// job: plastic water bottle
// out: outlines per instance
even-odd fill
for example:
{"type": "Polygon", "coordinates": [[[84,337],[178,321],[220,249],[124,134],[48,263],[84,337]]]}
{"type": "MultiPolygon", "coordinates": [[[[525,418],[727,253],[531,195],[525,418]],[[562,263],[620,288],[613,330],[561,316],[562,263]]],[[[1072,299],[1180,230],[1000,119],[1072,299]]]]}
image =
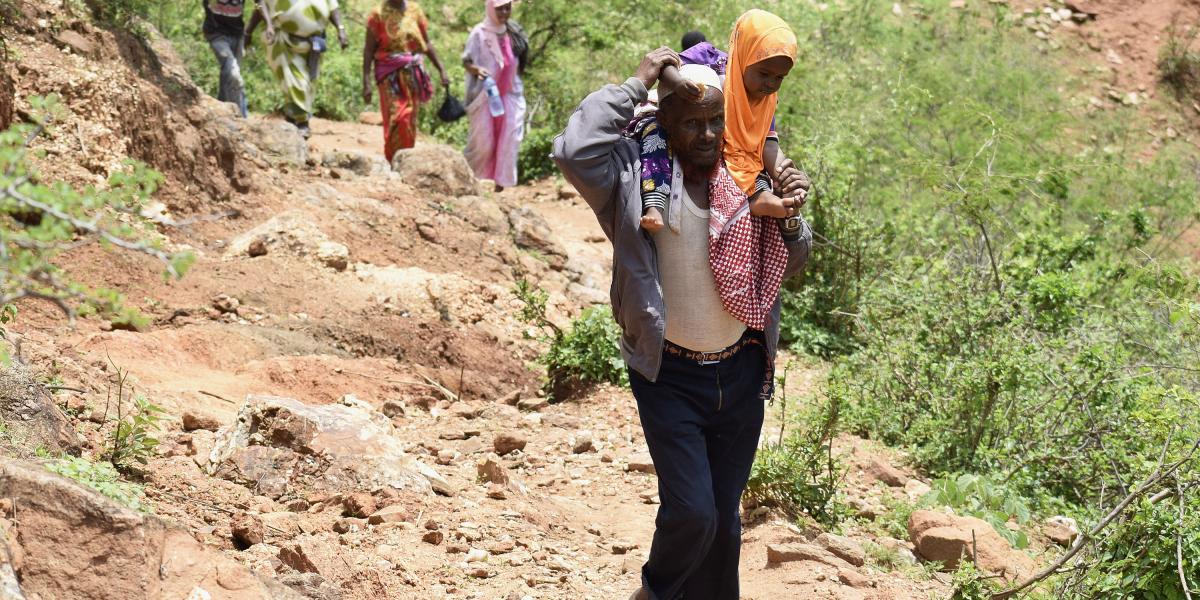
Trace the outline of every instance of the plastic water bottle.
{"type": "Polygon", "coordinates": [[[484,82],[485,87],[488,100],[488,105],[491,116],[496,117],[502,116],[505,113],[503,100],[495,82],[491,77],[487,77],[484,82]]]}

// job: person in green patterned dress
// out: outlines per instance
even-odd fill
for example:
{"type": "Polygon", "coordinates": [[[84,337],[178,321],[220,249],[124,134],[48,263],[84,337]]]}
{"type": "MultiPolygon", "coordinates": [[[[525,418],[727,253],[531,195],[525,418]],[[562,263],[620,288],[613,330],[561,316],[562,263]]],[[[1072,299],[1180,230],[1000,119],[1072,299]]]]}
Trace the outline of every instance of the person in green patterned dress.
{"type": "Polygon", "coordinates": [[[260,0],[246,32],[248,44],[259,22],[267,23],[264,38],[268,63],[276,80],[283,89],[285,101],[283,111],[286,119],[297,127],[306,139],[310,134],[308,122],[312,115],[315,81],[319,72],[320,56],[327,48],[325,33],[331,22],[337,29],[339,43],[344,50],[348,45],[348,38],[340,16],[338,0],[260,0]]]}

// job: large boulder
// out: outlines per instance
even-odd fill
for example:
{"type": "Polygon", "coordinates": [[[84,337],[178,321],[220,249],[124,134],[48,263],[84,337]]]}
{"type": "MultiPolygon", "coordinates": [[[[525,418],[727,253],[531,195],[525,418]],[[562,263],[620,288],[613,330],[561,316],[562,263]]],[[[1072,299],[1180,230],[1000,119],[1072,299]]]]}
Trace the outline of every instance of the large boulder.
{"type": "Polygon", "coordinates": [[[401,176],[402,181],[421,191],[450,196],[470,195],[477,191],[479,184],[461,152],[445,145],[437,144],[423,144],[413,148],[398,150],[392,160],[392,169],[401,176]]]}
{"type": "Polygon", "coordinates": [[[1036,565],[1030,557],[1015,549],[988,523],[978,518],[957,516],[931,510],[919,510],[911,513],[908,525],[909,536],[915,546],[917,554],[928,561],[940,561],[947,572],[956,569],[961,558],[973,561],[981,570],[1012,580],[1028,575],[1035,570],[1036,565]]]}
{"type": "Polygon", "coordinates": [[[547,258],[553,266],[560,269],[565,266],[567,253],[554,235],[553,231],[542,215],[532,208],[528,207],[519,207],[509,212],[509,221],[511,226],[514,242],[520,247],[539,252],[547,258]]]}
{"type": "Polygon", "coordinates": [[[50,472],[34,463],[0,458],[0,498],[4,507],[0,515],[0,559],[16,574],[21,589],[7,595],[12,583],[0,573],[0,597],[56,598],[60,599],[129,598],[176,600],[184,598],[237,599],[293,599],[299,596],[278,582],[262,579],[244,566],[197,542],[187,531],[173,527],[158,518],[123,507],[96,492],[50,472]]]}
{"type": "Polygon", "coordinates": [[[56,454],[79,454],[80,440],[67,418],[59,409],[43,386],[25,369],[16,366],[0,371],[0,431],[0,454],[30,458],[40,449],[56,454]]]}
{"type": "Polygon", "coordinates": [[[287,397],[251,396],[242,407],[235,422],[219,431],[209,460],[209,473],[249,486],[270,497],[299,496],[302,491],[315,490],[336,492],[361,490],[384,486],[427,492],[431,490],[450,495],[455,491],[436,471],[407,454],[388,417],[362,406],[334,405],[309,405],[287,397]]]}
{"type": "Polygon", "coordinates": [[[264,157],[273,162],[301,166],[305,165],[308,157],[308,150],[306,141],[295,126],[285,121],[259,118],[255,117],[248,120],[245,129],[245,140],[261,152],[264,157]]]}

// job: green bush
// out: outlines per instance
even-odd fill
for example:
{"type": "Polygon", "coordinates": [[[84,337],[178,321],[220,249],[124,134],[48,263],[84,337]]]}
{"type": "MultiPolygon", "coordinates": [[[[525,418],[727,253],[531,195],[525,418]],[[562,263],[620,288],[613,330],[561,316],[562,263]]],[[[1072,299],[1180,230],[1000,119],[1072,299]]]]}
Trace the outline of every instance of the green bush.
{"type": "Polygon", "coordinates": [[[1177,98],[1181,100],[1195,98],[1200,91],[1200,50],[1194,49],[1200,30],[1193,27],[1187,33],[1179,32],[1177,22],[1169,29],[1166,41],[1161,50],[1158,64],[1162,79],[1174,92],[1177,98]]]}
{"type": "Polygon", "coordinates": [[[68,456],[45,463],[46,469],[50,471],[78,482],[131,509],[142,511],[146,510],[142,503],[144,498],[144,490],[142,486],[131,482],[123,481],[118,472],[111,463],[103,461],[93,462],[84,458],[68,456]]]}
{"type": "Polygon", "coordinates": [[[544,388],[550,398],[558,401],[567,400],[595,384],[606,383],[628,386],[628,375],[620,352],[619,343],[621,333],[609,306],[595,306],[584,310],[565,331],[548,318],[546,305],[548,293],[531,285],[526,279],[519,279],[513,292],[522,303],[520,318],[538,329],[540,338],[549,345],[548,351],[538,358],[538,362],[546,367],[546,380],[544,388]]]}
{"type": "Polygon", "coordinates": [[[792,515],[807,514],[820,523],[830,526],[835,525],[844,517],[845,507],[837,501],[837,492],[845,471],[832,451],[832,440],[837,431],[838,409],[836,404],[830,403],[821,410],[812,410],[800,419],[800,428],[792,432],[782,444],[768,444],[760,448],[756,456],[745,494],[748,499],[760,505],[777,507],[792,515]]]}
{"type": "Polygon", "coordinates": [[[960,514],[975,517],[987,522],[1016,548],[1023,549],[1029,546],[1028,537],[1024,531],[1015,531],[1006,527],[1011,518],[1021,525],[1029,524],[1031,517],[1030,508],[1021,496],[983,477],[969,474],[935,480],[931,486],[932,490],[921,499],[921,506],[947,506],[955,509],[960,514]]]}
{"type": "Polygon", "coordinates": [[[1200,588],[1200,508],[1186,492],[1183,498],[1175,497],[1156,504],[1144,499],[1132,511],[1132,515],[1106,534],[1099,544],[1084,556],[1085,567],[1065,578],[1057,590],[1064,598],[1100,598],[1119,597],[1142,598],[1149,600],[1185,600],[1181,578],[1185,576],[1193,593],[1200,588]]]}

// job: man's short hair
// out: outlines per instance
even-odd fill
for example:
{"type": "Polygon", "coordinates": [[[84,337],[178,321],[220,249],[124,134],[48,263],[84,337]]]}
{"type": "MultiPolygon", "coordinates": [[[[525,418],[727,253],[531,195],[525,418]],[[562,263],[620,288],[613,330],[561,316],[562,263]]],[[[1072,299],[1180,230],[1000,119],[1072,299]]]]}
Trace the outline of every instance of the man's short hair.
{"type": "Polygon", "coordinates": [[[696,45],[707,41],[706,35],[699,31],[693,30],[684,34],[681,41],[681,51],[684,51],[696,45]]]}

